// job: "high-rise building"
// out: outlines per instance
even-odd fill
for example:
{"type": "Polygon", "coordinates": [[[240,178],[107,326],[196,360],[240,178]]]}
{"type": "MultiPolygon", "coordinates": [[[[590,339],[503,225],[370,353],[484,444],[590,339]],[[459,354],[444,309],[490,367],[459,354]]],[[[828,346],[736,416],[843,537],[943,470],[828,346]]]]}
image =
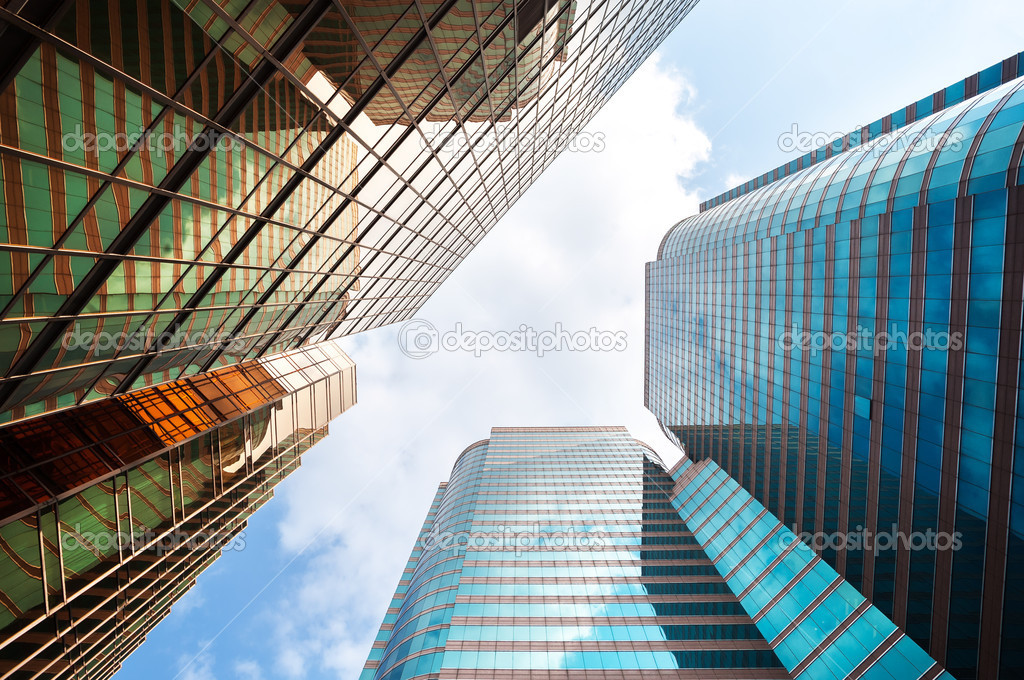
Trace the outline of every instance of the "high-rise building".
{"type": "Polygon", "coordinates": [[[299,466],[299,456],[326,435],[328,422],[355,403],[355,367],[333,340],[136,391],[63,411],[60,418],[27,420],[0,430],[0,451],[10,475],[1,481],[3,524],[0,528],[0,676],[15,678],[108,678],[222,551],[244,547],[245,519],[272,496],[274,486],[299,466]],[[30,456],[22,443],[46,442],[47,456],[30,456]]]}
{"type": "Polygon", "coordinates": [[[787,525],[805,534],[827,562],[959,679],[1017,677],[1024,674],[1024,629],[1016,615],[1024,606],[1024,455],[1024,365],[1021,346],[1024,237],[1024,56],[1014,56],[713,199],[668,232],[647,272],[646,405],[695,461],[714,460],[787,525]]]}
{"type": "Polygon", "coordinates": [[[211,551],[166,553],[166,536],[216,529],[231,534],[292,461],[354,397],[352,368],[333,342],[337,337],[409,318],[696,2],[692,0],[598,1],[564,0],[473,1],[277,0],[18,0],[0,3],[0,509],[0,670],[16,677],[106,677],[193,577],[211,551]],[[294,420],[268,429],[272,414],[294,420]]]}
{"type": "Polygon", "coordinates": [[[457,458],[449,481],[440,485],[365,666],[361,680],[528,678],[800,678],[804,680],[870,678],[899,680],[949,678],[942,668],[711,460],[694,463],[685,457],[669,472],[656,454],[621,427],[492,428],[490,439],[473,444],[457,458]]]}
{"type": "Polygon", "coordinates": [[[692,6],[695,0],[650,0],[623,4],[572,0],[370,2],[344,1],[93,0],[59,3],[29,0],[0,8],[3,42],[0,75],[0,165],[5,229],[0,235],[6,289],[0,289],[0,423],[7,422],[409,318],[692,6]],[[111,341],[76,344],[75,338],[96,333],[111,341]]]}

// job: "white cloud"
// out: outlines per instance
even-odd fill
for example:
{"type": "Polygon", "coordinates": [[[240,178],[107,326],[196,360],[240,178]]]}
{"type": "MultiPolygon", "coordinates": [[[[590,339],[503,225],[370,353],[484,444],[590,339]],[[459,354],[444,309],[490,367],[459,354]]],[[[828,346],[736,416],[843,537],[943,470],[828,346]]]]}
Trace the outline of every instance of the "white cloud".
{"type": "Polygon", "coordinates": [[[213,656],[203,651],[204,647],[200,647],[200,651],[195,655],[184,655],[179,658],[179,668],[181,669],[176,677],[176,680],[216,680],[216,675],[213,670],[214,662],[213,656]]]}
{"type": "Polygon", "coordinates": [[[263,675],[261,666],[255,661],[251,660],[242,660],[236,662],[234,668],[235,672],[235,676],[241,680],[263,680],[263,675]]]}
{"type": "Polygon", "coordinates": [[[644,263],[654,258],[661,238],[672,224],[696,211],[698,200],[684,183],[710,152],[710,141],[685,114],[694,93],[682,77],[652,59],[639,70],[587,128],[606,137],[603,153],[564,153],[425,306],[419,315],[444,332],[460,322],[469,330],[512,330],[526,323],[538,331],[554,329],[556,322],[571,331],[595,328],[629,333],[626,352],[552,353],[542,358],[521,353],[488,354],[442,353],[417,361],[401,355],[394,326],[350,338],[347,348],[357,364],[359,403],[331,425],[331,436],[303,458],[303,466],[279,491],[287,510],[279,527],[283,549],[292,555],[307,550],[293,568],[302,570],[300,591],[277,606],[277,671],[286,677],[355,677],[361,668],[434,493],[459,452],[497,426],[621,424],[657,449],[670,464],[678,455],[643,408],[644,263]]]}
{"type": "Polygon", "coordinates": [[[736,173],[729,173],[725,179],[723,192],[730,190],[750,180],[751,177],[736,173]]]}
{"type": "Polygon", "coordinates": [[[173,606],[172,611],[176,617],[181,617],[206,605],[206,599],[200,581],[196,581],[198,582],[182,596],[173,606]]]}
{"type": "Polygon", "coordinates": [[[296,678],[303,677],[305,673],[305,658],[306,654],[317,651],[314,649],[310,649],[310,645],[304,645],[305,649],[301,648],[291,638],[286,637],[277,639],[280,645],[277,651],[277,667],[287,678],[296,678]]]}

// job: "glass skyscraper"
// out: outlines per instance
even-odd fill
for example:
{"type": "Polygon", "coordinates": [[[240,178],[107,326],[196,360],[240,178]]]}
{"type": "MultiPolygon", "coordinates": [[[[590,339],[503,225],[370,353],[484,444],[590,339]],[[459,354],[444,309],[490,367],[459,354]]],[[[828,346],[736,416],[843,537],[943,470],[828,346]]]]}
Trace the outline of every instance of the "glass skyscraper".
{"type": "Polygon", "coordinates": [[[63,411],[60,418],[31,420],[0,430],[0,451],[11,474],[3,479],[0,534],[0,627],[3,631],[0,676],[15,678],[108,678],[195,581],[197,575],[225,551],[244,547],[245,519],[273,495],[273,487],[300,465],[299,456],[326,435],[328,422],[355,403],[355,366],[332,341],[232,366],[63,411]],[[46,442],[47,457],[30,457],[22,443],[46,442]]]}
{"type": "Polygon", "coordinates": [[[431,1],[137,0],[54,3],[32,0],[0,7],[0,160],[3,286],[0,290],[0,424],[409,318],[687,12],[696,0],[652,0],[618,3],[609,0],[431,1]],[[74,338],[97,333],[114,340],[77,344],[74,338]]]}
{"type": "Polygon", "coordinates": [[[493,428],[489,439],[471,445],[457,458],[449,481],[440,485],[368,659],[360,680],[527,678],[870,678],[895,680],[949,678],[943,669],[711,460],[694,463],[685,457],[669,472],[654,452],[619,427],[563,427],[555,428],[493,428]]]}
{"type": "Polygon", "coordinates": [[[1024,364],[1021,352],[1024,221],[1024,57],[1021,53],[924,98],[707,202],[668,232],[647,272],[646,405],[695,461],[715,461],[775,515],[806,538],[832,567],[959,679],[1017,677],[1024,674],[1024,629],[1017,614],[1024,608],[1024,455],[1024,364]]]}
{"type": "Polygon", "coordinates": [[[335,415],[355,401],[354,369],[334,343],[338,337],[409,318],[690,9],[696,0],[538,0],[494,1],[262,0],[28,0],[0,3],[0,515],[0,673],[22,678],[107,677],[218,551],[168,539],[212,533],[228,540],[335,415]]]}

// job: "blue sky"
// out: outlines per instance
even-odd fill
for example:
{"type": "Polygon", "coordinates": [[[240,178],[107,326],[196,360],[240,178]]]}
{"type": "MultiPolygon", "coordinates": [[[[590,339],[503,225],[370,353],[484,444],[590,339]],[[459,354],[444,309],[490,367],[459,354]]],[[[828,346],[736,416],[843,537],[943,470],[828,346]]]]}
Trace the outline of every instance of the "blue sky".
{"type": "Polygon", "coordinates": [[[223,554],[124,666],[117,679],[171,677],[187,680],[285,678],[353,678],[363,663],[434,492],[462,448],[487,435],[491,426],[622,424],[656,448],[668,463],[678,458],[643,407],[643,264],[654,257],[661,237],[673,223],[697,211],[697,203],[792,158],[779,149],[779,135],[792,129],[830,133],[867,123],[1024,49],[1024,2],[755,2],[747,0],[704,0],[587,128],[604,134],[606,148],[600,153],[568,153],[559,158],[417,315],[443,332],[459,323],[471,330],[555,329],[625,331],[629,346],[622,352],[554,352],[542,357],[520,353],[440,353],[416,361],[401,354],[395,326],[346,339],[346,349],[357,363],[359,403],[331,424],[331,435],[303,458],[303,466],[277,489],[277,497],[250,519],[242,551],[223,554]]]}

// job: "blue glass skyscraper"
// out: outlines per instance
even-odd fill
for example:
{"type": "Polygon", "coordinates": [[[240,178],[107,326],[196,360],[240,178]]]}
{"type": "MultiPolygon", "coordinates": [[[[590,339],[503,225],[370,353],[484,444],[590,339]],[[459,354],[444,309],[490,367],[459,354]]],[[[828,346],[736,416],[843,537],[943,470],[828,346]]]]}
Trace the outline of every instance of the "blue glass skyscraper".
{"type": "Polygon", "coordinates": [[[493,428],[490,439],[471,445],[456,460],[450,480],[439,487],[360,679],[409,680],[416,678],[796,678],[807,679],[859,677],[893,680],[947,677],[942,668],[712,461],[692,462],[684,457],[670,472],[653,451],[618,427],[567,427],[559,428],[493,428]]]}
{"type": "Polygon", "coordinates": [[[1016,55],[710,200],[668,232],[647,273],[646,405],[695,460],[714,460],[787,525],[804,534],[831,566],[958,678],[1019,677],[1024,671],[1024,631],[1017,616],[1024,605],[1024,483],[1024,408],[1021,339],[1024,280],[1024,192],[1021,163],[1024,134],[1024,55],[1016,55]]]}

